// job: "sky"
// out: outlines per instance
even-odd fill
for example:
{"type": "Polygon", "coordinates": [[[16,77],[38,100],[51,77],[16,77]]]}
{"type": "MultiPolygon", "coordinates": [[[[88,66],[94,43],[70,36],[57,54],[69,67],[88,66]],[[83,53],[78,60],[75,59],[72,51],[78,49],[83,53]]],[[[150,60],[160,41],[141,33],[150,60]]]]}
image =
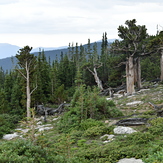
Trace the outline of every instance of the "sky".
{"type": "Polygon", "coordinates": [[[107,32],[108,39],[118,39],[118,32],[117,28],[121,25],[125,25],[125,21],[135,19],[137,20],[137,25],[145,25],[147,29],[148,34],[153,35],[157,34],[157,24],[160,31],[163,29],[163,0],[95,0],[0,0],[0,43],[7,43],[21,47],[28,45],[34,48],[39,47],[57,47],[66,46],[70,43],[86,44],[90,38],[91,43],[102,39],[102,33],[107,32]]]}

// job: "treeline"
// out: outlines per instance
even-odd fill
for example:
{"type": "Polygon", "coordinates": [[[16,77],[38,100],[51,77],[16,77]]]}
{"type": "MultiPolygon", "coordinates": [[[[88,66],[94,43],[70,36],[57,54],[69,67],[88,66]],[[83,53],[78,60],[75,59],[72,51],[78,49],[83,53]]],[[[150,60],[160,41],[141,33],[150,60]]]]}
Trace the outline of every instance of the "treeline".
{"type": "MultiPolygon", "coordinates": [[[[121,26],[119,28],[119,35],[122,40],[116,40],[110,47],[107,40],[107,32],[103,33],[102,38],[101,51],[99,55],[96,41],[92,47],[89,38],[86,49],[81,45],[69,44],[68,53],[64,54],[60,53],[60,60],[51,60],[45,56],[44,51],[40,51],[38,57],[34,57],[35,59],[34,65],[30,67],[29,74],[30,76],[29,81],[31,100],[31,108],[38,104],[48,105],[49,104],[54,105],[59,104],[65,101],[70,101],[74,93],[76,88],[82,85],[93,87],[94,86],[98,86],[101,91],[109,87],[113,88],[126,83],[126,64],[130,55],[134,54],[135,60],[141,54],[140,60],[141,70],[141,81],[149,81],[156,78],[160,78],[161,71],[160,66],[160,48],[162,45],[163,36],[161,32],[158,33],[154,36],[149,36],[146,32],[139,35],[139,30],[142,30],[141,26],[137,26],[135,21],[128,21],[127,27],[121,26]]],[[[0,113],[20,114],[24,115],[26,111],[26,99],[27,91],[26,75],[24,61],[25,59],[22,54],[24,54],[27,47],[28,47],[30,53],[30,47],[26,46],[16,55],[19,62],[16,68],[9,72],[4,72],[2,68],[0,70],[0,113]],[[25,76],[21,75],[25,73],[25,76]]],[[[28,52],[28,56],[33,55],[28,52]]]]}

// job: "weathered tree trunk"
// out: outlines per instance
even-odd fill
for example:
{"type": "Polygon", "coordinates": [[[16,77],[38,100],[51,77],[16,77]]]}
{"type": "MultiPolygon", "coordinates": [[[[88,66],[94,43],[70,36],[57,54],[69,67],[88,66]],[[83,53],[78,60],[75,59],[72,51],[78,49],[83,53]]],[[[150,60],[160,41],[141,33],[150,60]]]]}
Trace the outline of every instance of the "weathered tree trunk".
{"type": "Polygon", "coordinates": [[[137,66],[138,72],[137,70],[138,73],[138,77],[137,75],[138,79],[137,83],[138,89],[141,89],[142,88],[141,77],[141,70],[140,57],[138,57],[138,62],[137,60],[138,64],[137,62],[138,68],[137,66]]]}
{"type": "Polygon", "coordinates": [[[135,58],[134,61],[134,82],[137,86],[138,78],[138,64],[137,59],[139,58],[135,58]]]}
{"type": "Polygon", "coordinates": [[[126,90],[128,93],[129,87],[129,61],[127,59],[126,66],[126,90]]]}
{"type": "Polygon", "coordinates": [[[161,73],[160,80],[163,81],[163,50],[162,48],[161,53],[160,65],[161,67],[161,73]]]}
{"type": "Polygon", "coordinates": [[[133,60],[133,56],[129,56],[128,60],[126,64],[127,64],[126,67],[126,78],[127,92],[128,95],[133,94],[135,92],[134,83],[134,67],[133,60]]]}
{"type": "Polygon", "coordinates": [[[134,78],[135,84],[137,84],[138,89],[141,89],[142,86],[141,81],[141,68],[140,61],[140,57],[139,57],[135,59],[134,66],[134,78]]]}
{"type": "MultiPolygon", "coordinates": [[[[27,74],[26,79],[27,85],[26,90],[27,100],[26,105],[27,109],[26,107],[27,111],[27,117],[30,118],[31,117],[30,108],[31,100],[30,87],[30,82],[29,71],[27,67],[26,68],[26,72],[27,74]]],[[[26,62],[26,64],[27,64],[27,63],[26,62]]]]}
{"type": "Polygon", "coordinates": [[[94,66],[94,77],[96,82],[98,86],[98,89],[99,87],[102,92],[103,88],[102,83],[97,74],[96,68],[94,66]]]}
{"type": "Polygon", "coordinates": [[[102,83],[98,76],[97,72],[96,67],[93,68],[93,72],[92,70],[89,70],[91,69],[87,67],[88,70],[93,74],[95,81],[97,84],[98,88],[102,91],[104,90],[102,84],[102,83]]]}

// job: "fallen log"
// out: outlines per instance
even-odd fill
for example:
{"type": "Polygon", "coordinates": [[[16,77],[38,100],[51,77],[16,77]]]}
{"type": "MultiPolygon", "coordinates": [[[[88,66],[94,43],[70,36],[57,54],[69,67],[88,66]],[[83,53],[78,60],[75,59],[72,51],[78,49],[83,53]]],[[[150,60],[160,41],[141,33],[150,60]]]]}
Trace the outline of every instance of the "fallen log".
{"type": "Polygon", "coordinates": [[[150,118],[130,118],[128,119],[124,119],[117,122],[116,125],[121,126],[132,126],[145,125],[149,119],[150,118]]]}
{"type": "Polygon", "coordinates": [[[67,106],[69,106],[69,104],[63,103],[61,104],[60,104],[58,108],[53,108],[45,107],[42,105],[37,105],[37,108],[36,113],[39,115],[43,115],[44,116],[44,120],[46,123],[47,119],[47,116],[50,115],[55,115],[53,114],[58,113],[58,115],[62,113],[64,111],[64,107],[67,106]]]}
{"type": "Polygon", "coordinates": [[[69,106],[69,104],[63,103],[59,105],[58,108],[52,108],[46,107],[42,105],[38,105],[36,106],[37,110],[36,108],[36,113],[40,115],[46,115],[44,114],[51,115],[52,115],[56,113],[61,114],[62,111],[63,113],[65,106],[69,106]]]}

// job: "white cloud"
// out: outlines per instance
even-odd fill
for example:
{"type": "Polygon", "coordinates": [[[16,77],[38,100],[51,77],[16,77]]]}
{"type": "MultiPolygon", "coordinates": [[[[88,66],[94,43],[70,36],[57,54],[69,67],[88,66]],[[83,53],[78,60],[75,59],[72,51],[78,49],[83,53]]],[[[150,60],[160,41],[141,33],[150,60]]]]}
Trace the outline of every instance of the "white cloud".
{"type": "Polygon", "coordinates": [[[147,29],[150,34],[156,34],[156,25],[158,24],[163,25],[163,22],[161,18],[163,14],[162,8],[163,6],[163,2],[160,0],[136,0],[138,1],[132,0],[104,0],[102,1],[96,0],[30,0],[0,0],[0,42],[6,42],[22,46],[23,43],[24,45],[28,44],[35,47],[38,46],[61,46],[68,45],[69,42],[75,42],[82,43],[87,42],[88,37],[93,41],[101,39],[103,32],[107,32],[109,38],[117,38],[117,29],[119,25],[124,25],[126,20],[135,19],[137,20],[137,24],[146,25],[147,29]]]}
{"type": "Polygon", "coordinates": [[[15,3],[19,2],[19,0],[0,0],[0,5],[3,5],[15,3]]]}

